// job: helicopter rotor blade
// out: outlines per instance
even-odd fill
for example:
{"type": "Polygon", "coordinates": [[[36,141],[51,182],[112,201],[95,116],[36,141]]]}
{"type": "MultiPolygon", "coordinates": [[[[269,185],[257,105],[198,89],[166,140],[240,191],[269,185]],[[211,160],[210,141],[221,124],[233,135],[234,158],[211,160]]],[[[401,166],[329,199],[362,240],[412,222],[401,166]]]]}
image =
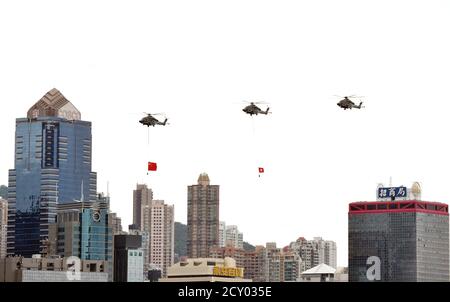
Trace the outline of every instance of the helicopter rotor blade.
{"type": "Polygon", "coordinates": [[[167,114],[163,113],[153,113],[143,112],[143,114],[155,116],[156,115],[161,115],[165,116],[167,114]]]}
{"type": "MultiPolygon", "coordinates": [[[[270,104],[270,103],[263,101],[241,101],[241,103],[245,103],[249,104],[253,103],[254,104],[270,104]]],[[[239,102],[238,104],[240,104],[239,102]]]]}

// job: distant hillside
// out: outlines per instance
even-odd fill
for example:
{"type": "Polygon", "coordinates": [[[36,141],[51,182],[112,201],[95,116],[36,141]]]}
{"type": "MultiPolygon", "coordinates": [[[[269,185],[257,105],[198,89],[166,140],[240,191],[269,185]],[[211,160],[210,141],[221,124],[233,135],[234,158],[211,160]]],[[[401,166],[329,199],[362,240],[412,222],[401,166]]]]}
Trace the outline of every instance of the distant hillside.
{"type": "Polygon", "coordinates": [[[255,251],[255,246],[252,245],[247,242],[245,242],[244,240],[243,245],[244,250],[250,252],[255,251]]]}
{"type": "MultiPolygon", "coordinates": [[[[182,256],[186,256],[187,254],[186,248],[187,236],[187,225],[177,222],[175,222],[174,247],[174,253],[179,255],[180,257],[182,256]]],[[[244,242],[244,250],[249,251],[254,251],[256,247],[246,242],[244,242]]]]}
{"type": "Polygon", "coordinates": [[[7,199],[8,187],[7,187],[3,185],[1,185],[0,188],[0,197],[4,199],[7,199]]]}
{"type": "Polygon", "coordinates": [[[174,253],[179,255],[180,257],[182,256],[186,256],[187,254],[186,250],[187,234],[187,225],[177,222],[175,222],[174,246],[174,253]]]}

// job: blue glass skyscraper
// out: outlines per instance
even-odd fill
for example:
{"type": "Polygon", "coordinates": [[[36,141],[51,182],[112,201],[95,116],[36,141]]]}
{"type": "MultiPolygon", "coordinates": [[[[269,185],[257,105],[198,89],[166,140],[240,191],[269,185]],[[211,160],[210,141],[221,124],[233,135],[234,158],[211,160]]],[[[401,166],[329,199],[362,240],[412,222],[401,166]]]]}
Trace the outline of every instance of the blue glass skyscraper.
{"type": "Polygon", "coordinates": [[[20,255],[27,257],[41,253],[44,248],[44,240],[48,238],[49,225],[56,222],[57,209],[56,204],[71,203],[75,201],[96,201],[96,173],[91,171],[92,163],[92,147],[91,122],[81,121],[81,113],[56,89],[52,89],[30,108],[26,118],[16,118],[15,151],[15,166],[9,173],[8,202],[9,200],[7,250],[9,255],[20,255]]]}

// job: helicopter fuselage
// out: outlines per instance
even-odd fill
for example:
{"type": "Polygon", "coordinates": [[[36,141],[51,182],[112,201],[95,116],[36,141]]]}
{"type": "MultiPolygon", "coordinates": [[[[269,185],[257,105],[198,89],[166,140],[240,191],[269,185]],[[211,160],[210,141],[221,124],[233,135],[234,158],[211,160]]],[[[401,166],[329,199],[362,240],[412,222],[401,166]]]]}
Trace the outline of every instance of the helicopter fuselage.
{"type": "Polygon", "coordinates": [[[266,111],[261,110],[257,105],[252,104],[247,106],[242,110],[246,113],[252,116],[253,115],[264,114],[268,114],[269,109],[268,107],[266,111]]]}
{"type": "Polygon", "coordinates": [[[139,122],[141,122],[140,123],[147,126],[147,127],[152,126],[154,127],[156,125],[161,125],[165,126],[167,121],[167,119],[163,122],[161,122],[155,118],[151,116],[150,116],[142,118],[139,122]]]}
{"type": "Polygon", "coordinates": [[[337,105],[345,110],[348,109],[356,108],[357,109],[361,109],[362,102],[361,101],[359,105],[357,105],[352,101],[346,98],[337,103],[337,105]]]}

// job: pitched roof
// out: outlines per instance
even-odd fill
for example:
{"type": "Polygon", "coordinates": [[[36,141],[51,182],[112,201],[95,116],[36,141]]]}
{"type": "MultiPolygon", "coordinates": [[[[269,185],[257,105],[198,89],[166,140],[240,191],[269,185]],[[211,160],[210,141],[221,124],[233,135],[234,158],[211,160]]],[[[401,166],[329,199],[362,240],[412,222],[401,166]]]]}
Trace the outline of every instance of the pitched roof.
{"type": "Polygon", "coordinates": [[[73,105],[70,101],[68,101],[60,91],[54,88],[49,91],[36,103],[28,110],[27,117],[31,119],[36,118],[40,116],[52,116],[61,117],[73,120],[77,120],[81,119],[81,114],[73,105]]]}
{"type": "Polygon", "coordinates": [[[337,270],[323,263],[317,266],[312,268],[308,270],[303,272],[301,275],[313,275],[330,274],[334,274],[336,271],[337,270]]]}

